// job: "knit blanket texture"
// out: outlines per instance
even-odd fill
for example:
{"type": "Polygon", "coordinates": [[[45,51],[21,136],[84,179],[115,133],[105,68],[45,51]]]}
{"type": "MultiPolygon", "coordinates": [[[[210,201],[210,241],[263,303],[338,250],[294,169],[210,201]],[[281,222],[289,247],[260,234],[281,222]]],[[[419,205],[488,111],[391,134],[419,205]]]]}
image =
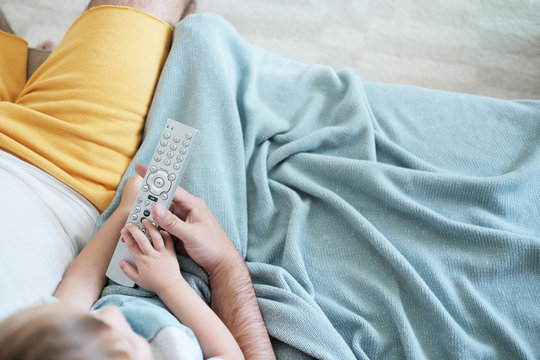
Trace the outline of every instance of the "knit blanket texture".
{"type": "MultiPolygon", "coordinates": [[[[324,359],[540,359],[540,101],[498,99],[415,87],[366,83],[350,71],[300,63],[276,55],[246,42],[225,19],[213,14],[195,14],[182,21],[175,30],[172,48],[163,70],[147,120],[143,140],[133,162],[148,164],[167,118],[178,120],[201,131],[180,185],[205,202],[245,258],[274,349],[279,359],[319,358],[324,359]]],[[[187,281],[209,302],[210,296],[207,275],[191,259],[179,259],[187,281]]],[[[118,204],[122,188],[98,222],[98,228],[118,204]]],[[[134,173],[131,165],[121,184],[134,173]]]]}

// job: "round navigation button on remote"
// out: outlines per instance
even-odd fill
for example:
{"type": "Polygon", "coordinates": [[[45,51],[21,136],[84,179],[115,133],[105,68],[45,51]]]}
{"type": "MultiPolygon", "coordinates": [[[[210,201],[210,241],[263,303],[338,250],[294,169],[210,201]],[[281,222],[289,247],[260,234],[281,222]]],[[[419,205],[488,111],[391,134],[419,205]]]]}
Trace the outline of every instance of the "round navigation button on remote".
{"type": "Polygon", "coordinates": [[[163,178],[159,177],[156,177],[154,180],[154,185],[159,188],[163,187],[165,182],[163,178]]]}
{"type": "Polygon", "coordinates": [[[153,166],[149,166],[151,167],[149,168],[151,173],[155,172],[157,171],[157,167],[155,165],[151,165],[153,166]]]}
{"type": "Polygon", "coordinates": [[[185,136],[187,139],[191,139],[193,136],[194,135],[190,132],[187,132],[185,135],[185,136]]]}
{"type": "Polygon", "coordinates": [[[165,139],[169,139],[171,135],[169,132],[165,132],[163,135],[163,136],[165,139]]]}
{"type": "Polygon", "coordinates": [[[157,196],[159,196],[165,192],[169,191],[172,185],[168,178],[168,172],[164,170],[158,170],[156,173],[150,174],[146,180],[146,184],[149,188],[151,193],[157,196]]]}

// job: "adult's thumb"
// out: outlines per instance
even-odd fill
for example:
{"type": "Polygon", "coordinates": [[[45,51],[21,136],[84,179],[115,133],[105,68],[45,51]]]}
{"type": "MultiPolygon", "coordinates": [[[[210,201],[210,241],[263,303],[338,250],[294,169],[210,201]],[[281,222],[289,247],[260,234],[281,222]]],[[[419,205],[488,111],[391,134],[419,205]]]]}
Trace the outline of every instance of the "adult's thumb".
{"type": "Polygon", "coordinates": [[[182,220],[168,210],[163,204],[158,203],[152,208],[153,217],[157,224],[163,229],[169,233],[177,237],[182,237],[184,226],[185,225],[182,220]]]}

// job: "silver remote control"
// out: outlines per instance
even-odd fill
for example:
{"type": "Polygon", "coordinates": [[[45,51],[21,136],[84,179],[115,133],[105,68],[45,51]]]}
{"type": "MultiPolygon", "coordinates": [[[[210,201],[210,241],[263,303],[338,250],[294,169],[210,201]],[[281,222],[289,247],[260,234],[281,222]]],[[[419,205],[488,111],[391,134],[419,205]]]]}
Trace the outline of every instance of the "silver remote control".
{"type": "MultiPolygon", "coordinates": [[[[127,220],[136,225],[150,238],[141,222],[145,217],[155,225],[151,210],[156,203],[160,203],[169,208],[190,156],[193,143],[199,131],[174,120],[168,119],[153,156],[127,220]]],[[[120,237],[106,273],[107,277],[119,284],[133,288],[134,282],[124,274],[118,264],[119,260],[125,260],[136,266],[125,244],[120,237]]]]}

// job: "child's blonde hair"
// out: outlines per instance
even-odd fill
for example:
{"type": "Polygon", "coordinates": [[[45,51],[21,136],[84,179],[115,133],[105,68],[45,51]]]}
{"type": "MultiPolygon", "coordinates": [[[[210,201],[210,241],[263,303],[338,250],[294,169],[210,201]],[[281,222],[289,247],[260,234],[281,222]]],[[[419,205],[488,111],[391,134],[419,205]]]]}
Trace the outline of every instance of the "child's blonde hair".
{"type": "Polygon", "coordinates": [[[115,348],[114,343],[110,336],[110,326],[92,315],[67,308],[60,304],[48,304],[20,311],[0,323],[0,360],[82,360],[90,359],[94,360],[109,359],[128,359],[129,355],[125,351],[115,348]]]}

